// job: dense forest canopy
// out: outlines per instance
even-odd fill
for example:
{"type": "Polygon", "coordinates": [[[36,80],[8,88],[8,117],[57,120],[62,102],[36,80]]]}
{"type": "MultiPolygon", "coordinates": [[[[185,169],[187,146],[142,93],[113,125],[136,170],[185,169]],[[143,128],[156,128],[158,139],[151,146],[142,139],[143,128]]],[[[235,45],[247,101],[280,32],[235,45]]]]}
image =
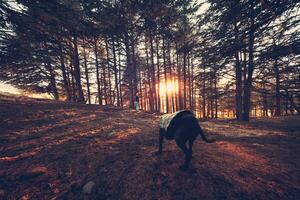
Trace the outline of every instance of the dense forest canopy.
{"type": "Polygon", "coordinates": [[[153,112],[172,112],[182,109],[192,109],[199,118],[235,117],[239,120],[248,121],[250,117],[275,115],[300,114],[300,3],[296,0],[207,0],[200,1],[178,0],[49,0],[0,0],[0,80],[24,89],[40,93],[49,93],[55,99],[93,104],[110,105],[133,107],[136,94],[140,97],[141,109],[153,112]]]}

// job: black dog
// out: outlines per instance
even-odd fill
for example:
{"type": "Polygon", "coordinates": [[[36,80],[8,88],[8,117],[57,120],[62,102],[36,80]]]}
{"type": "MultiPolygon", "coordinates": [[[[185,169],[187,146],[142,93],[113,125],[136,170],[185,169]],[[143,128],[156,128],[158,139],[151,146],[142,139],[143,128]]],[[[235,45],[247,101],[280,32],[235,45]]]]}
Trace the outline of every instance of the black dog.
{"type": "Polygon", "coordinates": [[[215,141],[211,140],[208,140],[204,134],[196,118],[192,112],[187,110],[183,110],[172,114],[167,114],[162,117],[160,122],[159,139],[159,150],[155,153],[158,155],[162,153],[162,147],[164,139],[170,140],[175,139],[177,145],[178,145],[185,155],[185,160],[184,164],[180,166],[180,170],[187,170],[189,166],[190,161],[192,157],[192,147],[195,140],[199,134],[205,142],[211,143],[215,141]],[[186,145],[187,141],[190,144],[188,149],[186,145]]]}

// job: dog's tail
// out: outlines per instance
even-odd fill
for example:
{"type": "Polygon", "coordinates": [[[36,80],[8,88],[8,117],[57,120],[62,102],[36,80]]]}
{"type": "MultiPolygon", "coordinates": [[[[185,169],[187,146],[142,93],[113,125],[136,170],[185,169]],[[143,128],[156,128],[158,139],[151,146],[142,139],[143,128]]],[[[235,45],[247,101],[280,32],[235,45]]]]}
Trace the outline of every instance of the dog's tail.
{"type": "Polygon", "coordinates": [[[199,133],[201,137],[204,141],[208,143],[212,143],[216,141],[215,139],[207,139],[205,135],[204,134],[204,133],[199,125],[200,130],[199,133]]]}
{"type": "Polygon", "coordinates": [[[215,139],[207,139],[207,138],[204,133],[199,124],[197,119],[195,119],[196,125],[197,123],[197,128],[200,135],[203,140],[204,141],[208,143],[212,143],[216,141],[215,139]]]}

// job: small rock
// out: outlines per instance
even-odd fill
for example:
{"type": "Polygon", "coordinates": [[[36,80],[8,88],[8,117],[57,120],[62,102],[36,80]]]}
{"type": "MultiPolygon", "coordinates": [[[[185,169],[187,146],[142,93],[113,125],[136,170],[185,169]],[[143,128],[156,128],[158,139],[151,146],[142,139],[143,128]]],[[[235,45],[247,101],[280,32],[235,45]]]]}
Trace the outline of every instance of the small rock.
{"type": "Polygon", "coordinates": [[[5,196],[5,191],[2,189],[0,189],[0,196],[1,198],[5,196]]]}
{"type": "Polygon", "coordinates": [[[115,135],[116,133],[114,130],[112,133],[111,131],[108,135],[111,137],[115,135]]]}
{"type": "Polygon", "coordinates": [[[96,184],[92,181],[90,181],[84,185],[83,188],[82,187],[84,193],[90,194],[91,193],[93,188],[95,185],[96,184]]]}

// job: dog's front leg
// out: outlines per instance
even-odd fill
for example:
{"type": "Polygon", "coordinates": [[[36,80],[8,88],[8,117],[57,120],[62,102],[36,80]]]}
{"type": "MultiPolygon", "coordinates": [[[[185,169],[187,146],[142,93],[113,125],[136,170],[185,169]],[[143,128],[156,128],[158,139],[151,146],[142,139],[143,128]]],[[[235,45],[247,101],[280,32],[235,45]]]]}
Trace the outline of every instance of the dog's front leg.
{"type": "Polygon", "coordinates": [[[159,149],[156,153],[156,155],[158,155],[162,153],[162,147],[164,139],[165,130],[161,128],[160,127],[159,134],[159,149]]]}

